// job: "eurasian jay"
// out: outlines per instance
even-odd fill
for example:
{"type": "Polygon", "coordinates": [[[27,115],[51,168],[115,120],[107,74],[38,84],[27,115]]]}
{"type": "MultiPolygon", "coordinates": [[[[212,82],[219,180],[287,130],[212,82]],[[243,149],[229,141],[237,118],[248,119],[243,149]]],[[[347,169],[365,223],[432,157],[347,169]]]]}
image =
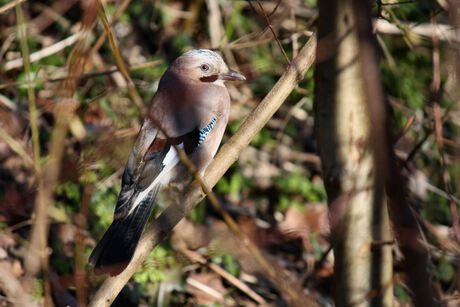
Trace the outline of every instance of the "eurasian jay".
{"type": "Polygon", "coordinates": [[[230,108],[230,97],[223,81],[241,81],[246,79],[242,74],[229,69],[219,54],[207,49],[189,51],[177,58],[161,78],[158,89],[153,98],[147,114],[134,144],[122,177],[122,186],[115,209],[113,222],[95,248],[89,259],[89,263],[94,265],[95,273],[109,272],[113,275],[121,272],[131,260],[143,230],[150,215],[158,194],[163,186],[171,182],[181,182],[190,178],[189,172],[181,160],[176,150],[183,150],[202,174],[212,160],[222,139],[228,120],[230,108]]]}

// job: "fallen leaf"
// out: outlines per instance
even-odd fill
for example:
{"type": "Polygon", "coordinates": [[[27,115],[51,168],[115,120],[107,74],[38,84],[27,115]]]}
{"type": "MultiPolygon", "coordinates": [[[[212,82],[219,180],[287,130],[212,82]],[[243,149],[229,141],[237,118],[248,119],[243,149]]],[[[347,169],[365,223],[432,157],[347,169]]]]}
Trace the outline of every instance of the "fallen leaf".
{"type": "Polygon", "coordinates": [[[197,302],[197,305],[210,305],[223,302],[226,291],[222,283],[220,276],[214,273],[192,273],[187,279],[187,292],[194,296],[197,302]]]}

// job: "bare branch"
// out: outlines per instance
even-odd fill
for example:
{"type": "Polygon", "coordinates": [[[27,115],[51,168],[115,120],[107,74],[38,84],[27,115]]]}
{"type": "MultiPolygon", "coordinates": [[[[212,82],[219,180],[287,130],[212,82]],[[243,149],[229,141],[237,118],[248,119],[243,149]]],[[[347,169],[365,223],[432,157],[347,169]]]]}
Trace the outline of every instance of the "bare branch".
{"type": "MultiPolygon", "coordinates": [[[[77,33],[72,35],[54,44],[35,52],[30,55],[30,63],[36,62],[43,58],[47,57],[56,53],[64,49],[65,48],[70,46],[77,42],[82,32],[77,33]]],[[[2,70],[7,71],[21,67],[25,64],[23,58],[19,58],[7,62],[2,68],[2,70]]]]}
{"type": "Polygon", "coordinates": [[[26,1],[27,0],[15,0],[6,4],[1,7],[0,8],[0,14],[1,14],[11,9],[16,5],[26,1]]]}
{"type": "MultiPolygon", "coordinates": [[[[427,39],[431,39],[433,32],[435,32],[438,39],[442,41],[457,42],[459,41],[456,35],[456,29],[449,25],[443,24],[437,24],[435,27],[431,24],[426,24],[404,23],[400,22],[400,26],[404,27],[404,29],[410,33],[415,33],[413,34],[419,35],[427,39]]],[[[397,35],[403,34],[401,29],[397,26],[383,19],[376,19],[375,22],[374,27],[378,33],[384,34],[397,35]]]]}

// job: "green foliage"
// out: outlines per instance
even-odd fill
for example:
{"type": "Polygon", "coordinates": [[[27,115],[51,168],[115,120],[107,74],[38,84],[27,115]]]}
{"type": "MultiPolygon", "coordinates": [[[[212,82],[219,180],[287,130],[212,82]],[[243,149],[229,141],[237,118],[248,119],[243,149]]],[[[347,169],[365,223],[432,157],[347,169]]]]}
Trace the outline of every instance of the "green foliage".
{"type": "Polygon", "coordinates": [[[230,39],[237,39],[236,33],[235,29],[240,28],[250,28],[253,26],[253,22],[243,17],[245,16],[241,14],[241,11],[243,7],[242,2],[234,2],[234,4],[232,8],[232,12],[228,21],[225,25],[225,36],[230,39]]]}
{"type": "Polygon", "coordinates": [[[44,293],[43,280],[41,279],[34,279],[34,281],[32,293],[32,297],[38,302],[40,302],[42,299],[44,293]]]}
{"type": "Polygon", "coordinates": [[[66,182],[57,186],[56,191],[57,196],[58,194],[58,200],[57,200],[54,208],[51,208],[50,213],[51,216],[58,221],[63,222],[71,222],[66,213],[74,212],[78,212],[80,204],[81,193],[80,192],[80,187],[78,184],[71,182],[66,182]]]}
{"type": "Polygon", "coordinates": [[[251,183],[251,182],[240,173],[236,172],[232,174],[233,175],[223,177],[220,179],[216,186],[216,191],[220,194],[228,194],[236,196],[241,194],[242,189],[250,187],[251,183]]]}
{"type": "Polygon", "coordinates": [[[443,257],[439,260],[438,266],[437,264],[434,274],[440,281],[446,284],[452,282],[453,278],[455,274],[455,270],[452,265],[448,260],[443,257]]]}
{"type": "Polygon", "coordinates": [[[54,257],[50,259],[50,262],[53,268],[55,268],[59,274],[64,275],[70,274],[72,271],[72,267],[68,259],[62,256],[58,256],[60,257],[54,257]]]}
{"type": "Polygon", "coordinates": [[[206,200],[202,200],[199,204],[192,209],[188,215],[188,219],[190,219],[193,223],[197,224],[201,224],[205,221],[206,215],[206,200]]]}
{"type": "Polygon", "coordinates": [[[66,197],[69,200],[77,204],[80,200],[80,192],[79,185],[76,184],[71,182],[67,182],[59,185],[56,189],[56,191],[57,195],[66,197]]]}
{"type": "MultiPolygon", "coordinates": [[[[30,76],[30,80],[34,80],[37,79],[38,69],[39,71],[39,66],[37,65],[32,64],[31,67],[30,76]]],[[[25,70],[23,70],[18,76],[16,80],[16,81],[21,82],[27,81],[27,76],[25,70]]],[[[19,85],[18,88],[23,96],[27,96],[27,91],[28,85],[26,84],[22,84],[24,85],[19,85]]],[[[30,87],[32,87],[36,90],[43,88],[43,84],[39,83],[31,83],[30,87]]]]}
{"type": "Polygon", "coordinates": [[[58,55],[54,56],[46,57],[40,60],[40,64],[42,65],[59,67],[61,66],[65,66],[66,64],[66,60],[65,55],[58,55]]]}
{"type": "Polygon", "coordinates": [[[288,173],[280,176],[274,179],[274,184],[279,188],[281,192],[288,194],[301,195],[309,202],[317,202],[326,200],[326,194],[323,186],[312,183],[305,174],[297,173],[288,173]]]}
{"type": "Polygon", "coordinates": [[[321,245],[318,240],[318,235],[313,231],[311,231],[310,234],[310,241],[313,247],[313,252],[315,260],[319,261],[322,258],[323,254],[322,248],[321,245]]]}
{"type": "Polygon", "coordinates": [[[402,0],[397,2],[402,2],[404,3],[396,7],[392,10],[394,14],[398,20],[407,21],[409,20],[415,22],[429,22],[429,17],[430,13],[439,9],[439,6],[433,1],[427,0],[423,0],[413,1],[412,3],[407,1],[402,0]]]}
{"type": "Polygon", "coordinates": [[[263,145],[273,146],[276,142],[277,141],[273,138],[272,137],[270,132],[267,128],[263,128],[260,132],[255,135],[250,144],[251,145],[255,147],[259,148],[263,145]]]}
{"type": "Polygon", "coordinates": [[[415,110],[422,108],[429,96],[430,87],[429,87],[432,77],[430,70],[417,70],[413,67],[426,67],[431,65],[431,61],[430,54],[413,52],[404,45],[392,43],[389,41],[385,40],[385,43],[392,47],[392,54],[398,66],[398,72],[392,72],[386,62],[382,62],[384,84],[386,85],[386,90],[389,95],[403,99],[410,109],[415,110]]]}
{"type": "Polygon", "coordinates": [[[182,53],[186,51],[192,44],[192,42],[189,36],[185,34],[184,34],[176,36],[173,40],[173,44],[180,53],[182,53]]]}
{"type": "MultiPolygon", "coordinates": [[[[131,73],[132,77],[136,77],[141,78],[146,81],[152,80],[153,81],[158,81],[158,80],[163,74],[169,66],[168,63],[164,62],[156,65],[135,70],[131,73]]],[[[149,59],[150,61],[157,60],[161,60],[159,59],[149,59]]]]}
{"type": "Polygon", "coordinates": [[[231,274],[236,277],[239,275],[240,269],[240,268],[236,260],[230,254],[222,252],[218,252],[212,256],[212,262],[217,264],[221,266],[227,271],[231,274]]]}
{"type": "Polygon", "coordinates": [[[230,132],[231,134],[235,134],[236,132],[241,126],[243,122],[243,120],[239,120],[235,121],[231,123],[230,122],[227,128],[230,132]]]}
{"type": "Polygon", "coordinates": [[[118,196],[121,187],[119,185],[115,188],[111,188],[103,187],[95,190],[93,195],[91,199],[91,214],[89,217],[89,222],[90,226],[94,231],[97,235],[97,237],[100,237],[110,225],[112,222],[114,209],[118,196]]]}
{"type": "Polygon", "coordinates": [[[172,267],[175,263],[175,259],[172,252],[170,248],[162,244],[154,249],[149,255],[146,260],[137,270],[133,277],[135,281],[141,284],[156,283],[165,280],[165,271],[168,267],[172,267]]]}
{"type": "Polygon", "coordinates": [[[295,199],[291,199],[291,198],[283,194],[281,194],[279,198],[279,201],[276,207],[278,211],[284,212],[290,207],[292,206],[300,210],[304,209],[303,203],[300,201],[295,199]]]}
{"type": "Polygon", "coordinates": [[[424,202],[424,204],[421,213],[424,218],[432,222],[447,225],[451,225],[451,214],[448,201],[446,198],[439,196],[435,194],[430,194],[428,200],[424,202]]]}
{"type": "Polygon", "coordinates": [[[394,295],[400,300],[404,302],[407,302],[409,297],[408,296],[406,293],[405,289],[400,285],[394,285],[394,295]]]}
{"type": "Polygon", "coordinates": [[[85,170],[85,171],[81,176],[81,182],[84,183],[96,183],[98,179],[97,176],[96,172],[89,170],[85,170]]]}

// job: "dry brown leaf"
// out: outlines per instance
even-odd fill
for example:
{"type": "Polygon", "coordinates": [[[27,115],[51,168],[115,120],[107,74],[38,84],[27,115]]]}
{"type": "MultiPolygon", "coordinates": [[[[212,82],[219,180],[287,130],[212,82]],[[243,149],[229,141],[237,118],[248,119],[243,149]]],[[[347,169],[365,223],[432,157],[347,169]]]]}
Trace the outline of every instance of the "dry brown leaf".
{"type": "Polygon", "coordinates": [[[195,297],[198,305],[210,305],[223,302],[226,291],[222,283],[221,277],[214,273],[192,273],[187,279],[187,291],[195,297]]]}
{"type": "Polygon", "coordinates": [[[299,211],[296,207],[289,207],[285,214],[285,218],[278,226],[281,233],[290,239],[301,238],[305,247],[308,251],[312,251],[313,247],[310,241],[310,236],[311,232],[315,232],[316,234],[327,235],[329,231],[328,209],[326,204],[317,203],[313,204],[308,204],[307,209],[303,212],[299,211]]]}

